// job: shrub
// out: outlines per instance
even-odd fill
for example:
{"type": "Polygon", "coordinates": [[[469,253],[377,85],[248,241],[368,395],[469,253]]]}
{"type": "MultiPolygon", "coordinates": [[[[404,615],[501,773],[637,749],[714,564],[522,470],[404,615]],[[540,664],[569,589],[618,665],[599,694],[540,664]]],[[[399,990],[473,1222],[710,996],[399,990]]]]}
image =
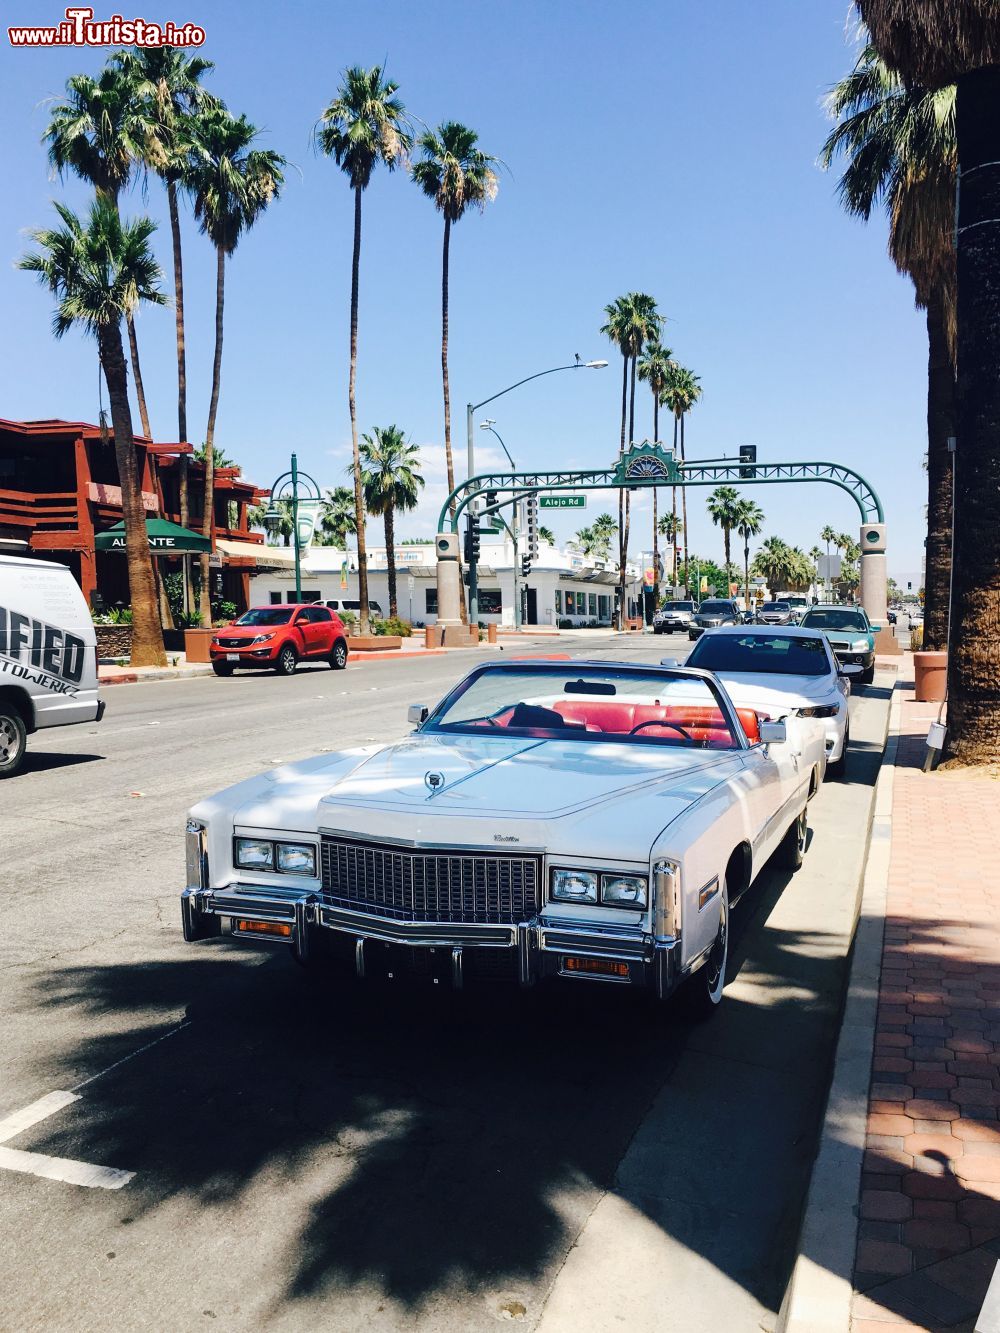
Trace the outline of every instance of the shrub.
{"type": "Polygon", "coordinates": [[[570,619],[564,618],[558,619],[557,627],[560,629],[573,629],[573,623],[570,619]]]}
{"type": "Polygon", "coordinates": [[[341,621],[348,629],[352,629],[357,622],[357,618],[353,612],[345,609],[338,613],[341,621]]]}
{"type": "Polygon", "coordinates": [[[412,626],[398,617],[391,617],[380,620],[373,619],[370,623],[373,634],[382,636],[412,637],[412,626]]]}
{"type": "Polygon", "coordinates": [[[200,628],[202,624],[200,612],[194,610],[187,612],[181,612],[176,618],[176,623],[179,628],[186,629],[200,628]]]}

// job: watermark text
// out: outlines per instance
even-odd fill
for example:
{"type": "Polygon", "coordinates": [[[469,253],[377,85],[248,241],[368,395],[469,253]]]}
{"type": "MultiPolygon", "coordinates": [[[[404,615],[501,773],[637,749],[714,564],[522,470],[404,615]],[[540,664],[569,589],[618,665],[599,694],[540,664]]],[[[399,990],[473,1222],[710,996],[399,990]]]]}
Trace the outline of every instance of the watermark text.
{"type": "Polygon", "coordinates": [[[65,18],[53,26],[11,26],[7,28],[10,44],[16,47],[103,46],[178,47],[199,47],[204,43],[206,34],[203,28],[193,23],[176,24],[171,21],[157,22],[138,17],[127,19],[120,14],[112,14],[107,20],[95,20],[93,7],[86,6],[72,6],[65,9],[65,18]]]}

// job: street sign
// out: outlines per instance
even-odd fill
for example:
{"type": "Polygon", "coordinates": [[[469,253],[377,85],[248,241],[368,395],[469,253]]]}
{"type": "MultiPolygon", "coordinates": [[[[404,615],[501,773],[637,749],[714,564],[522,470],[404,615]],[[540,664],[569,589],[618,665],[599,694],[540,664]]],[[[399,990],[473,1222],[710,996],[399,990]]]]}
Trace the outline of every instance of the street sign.
{"type": "Polygon", "coordinates": [[[556,509],[581,509],[586,508],[586,494],[566,494],[562,495],[540,495],[539,504],[541,508],[556,509]]]}

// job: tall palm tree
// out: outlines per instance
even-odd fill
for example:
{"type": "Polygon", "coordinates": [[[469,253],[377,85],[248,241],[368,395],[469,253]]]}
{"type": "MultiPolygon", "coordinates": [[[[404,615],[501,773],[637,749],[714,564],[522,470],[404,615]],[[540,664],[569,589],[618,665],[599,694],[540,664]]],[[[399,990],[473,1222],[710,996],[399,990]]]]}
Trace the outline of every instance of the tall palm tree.
{"type": "MultiPolygon", "coordinates": [[[[626,445],[626,423],[630,443],[634,439],[635,392],[638,358],[647,342],[658,337],[663,321],[657,310],[654,298],[644,293],[630,292],[605,307],[606,322],[600,330],[621,352],[623,360],[620,453],[624,453],[626,445]]],[[[619,492],[619,627],[623,626],[626,609],[626,572],[630,519],[630,493],[625,490],[619,492]]]]}
{"type": "Polygon", "coordinates": [[[785,541],[776,535],[764,540],[750,567],[750,571],[764,578],[772,595],[777,591],[784,588],[789,583],[792,570],[792,559],[791,550],[785,541]]]}
{"type": "Polygon", "coordinates": [[[722,485],[712,491],[707,502],[707,509],[714,525],[721,527],[724,539],[724,563],[727,579],[731,578],[731,535],[740,511],[741,497],[734,487],[722,485]]]}
{"type": "Polygon", "coordinates": [[[1000,11],[995,0],[924,0],[918,5],[897,0],[857,0],[879,55],[909,82],[933,90],[956,84],[956,138],[959,177],[971,185],[959,192],[957,224],[957,335],[958,393],[952,625],[962,627],[949,644],[947,755],[960,764],[996,761],[1000,756],[1000,712],[996,704],[996,665],[1000,657],[1000,530],[993,501],[1000,487],[1000,380],[995,372],[1000,359],[1000,302],[996,298],[995,276],[1000,270],[1000,231],[995,224],[995,201],[1000,190],[1000,127],[995,109],[1000,103],[1000,11]]]}
{"type": "Polygon", "coordinates": [[[827,168],[841,154],[847,161],[837,189],[847,211],[866,220],[882,204],[889,216],[889,253],[898,268],[912,278],[917,306],[925,310],[928,341],[928,513],[925,645],[943,649],[946,640],[951,556],[951,457],[947,440],[955,434],[955,358],[956,280],[954,229],[957,165],[954,86],[931,92],[907,83],[867,44],[850,75],[835,86],[826,103],[836,123],[822,149],[821,162],[827,168]]]}
{"type": "Polygon", "coordinates": [[[354,194],[354,223],[350,317],[349,409],[351,421],[359,584],[359,633],[368,633],[368,585],[364,514],[356,406],[356,380],[362,197],[379,163],[391,171],[406,158],[412,139],[403,104],[397,96],[398,84],[385,77],[383,66],[366,69],[355,65],[345,70],[337,95],[324,110],[316,130],[317,143],[322,152],[333,158],[347,177],[354,194]]]}
{"type": "Polygon", "coordinates": [[[347,547],[347,535],[357,533],[357,517],[353,490],[341,485],[327,490],[323,498],[320,520],[321,531],[332,539],[335,546],[346,551],[347,547]]]}
{"type": "MultiPolygon", "coordinates": [[[[671,370],[670,381],[665,396],[665,402],[675,416],[675,450],[678,442],[677,429],[679,426],[679,454],[681,462],[685,462],[685,423],[686,415],[702,396],[699,377],[687,368],[676,366],[671,370]]],[[[689,562],[686,488],[682,486],[682,527],[684,535],[684,551],[685,581],[688,577],[689,562]]],[[[686,594],[691,594],[686,582],[686,594]]]]}
{"type": "Polygon", "coordinates": [[[555,545],[555,536],[551,529],[541,524],[538,529],[539,540],[545,542],[554,547],[555,545]]]}
{"type": "Polygon", "coordinates": [[[837,535],[835,530],[830,524],[825,525],[820,534],[820,539],[826,544],[827,570],[827,578],[826,582],[832,586],[832,579],[830,575],[830,545],[834,543],[837,535]]]}
{"type": "Polygon", "coordinates": [[[94,200],[86,223],[64,205],[55,205],[63,227],[32,232],[40,251],[23,256],[18,267],[35,274],[58,300],[53,330],[59,338],[76,325],[96,339],[110,403],[126,537],[126,552],[133,619],[131,662],[134,666],[166,665],[154,577],[133,434],[121,324],[140,302],[162,304],[166,301],[158,286],[162,275],[148,244],[156,225],[146,218],[123,224],[113,199],[101,194],[94,200]]]}
{"type": "Polygon", "coordinates": [[[737,507],[737,514],[733,525],[735,530],[744,541],[744,573],[745,605],[747,610],[751,610],[751,602],[749,585],[750,569],[749,559],[750,539],[760,534],[766,517],[760,506],[754,501],[741,497],[737,507]]]}
{"type": "MultiPolygon", "coordinates": [[[[244,116],[235,117],[219,104],[205,109],[191,123],[183,181],[193,198],[195,217],[216,251],[215,341],[211,393],[205,437],[205,464],[203,534],[211,538],[214,512],[214,437],[220,392],[223,343],[226,260],[233,254],[243,234],[251,228],[270,203],[278,196],[284,180],[285,159],[273,151],[254,148],[259,132],[244,116]]],[[[211,624],[209,555],[201,556],[200,608],[203,624],[211,624]]]]}
{"type": "MultiPolygon", "coordinates": [[[[178,394],[177,399],[178,441],[188,441],[185,318],[182,253],[179,214],[179,187],[182,181],[188,145],[187,138],[188,117],[219,102],[200,85],[202,77],[214,68],[214,63],[198,55],[189,55],[177,47],[142,47],[116,53],[112,60],[116,67],[134,82],[135,92],[149,125],[142,156],[145,166],[162,180],[166,190],[172,245],[178,394]]],[[[189,467],[187,454],[180,454],[178,464],[180,525],[189,526],[189,467]]],[[[190,557],[183,558],[187,605],[193,605],[190,557]]]]}
{"type": "Polygon", "coordinates": [[[449,325],[449,268],[451,227],[462,218],[469,207],[477,207],[481,211],[496,197],[498,186],[496,169],[499,160],[477,148],[478,136],[473,130],[457,122],[445,121],[435,130],[428,129],[419,137],[417,144],[422,156],[411,168],[413,180],[444,216],[441,293],[442,331],[441,354],[446,465],[449,494],[455,489],[455,483],[451,439],[450,389],[448,363],[449,325]]]}
{"type": "MultiPolygon", "coordinates": [[[[638,363],[638,378],[649,384],[653,397],[653,442],[659,442],[659,409],[668,384],[673,364],[671,350],[662,346],[657,336],[647,341],[646,348],[638,363]]],[[[658,515],[658,488],[653,486],[652,520],[654,584],[653,589],[653,606],[657,606],[659,602],[659,538],[658,515]]]]}
{"type": "MultiPolygon", "coordinates": [[[[70,171],[94,186],[96,193],[110,200],[117,209],[121,192],[128,186],[155,130],[132,74],[109,62],[96,79],[88,75],[74,75],[66,81],[66,99],[52,107],[51,118],[43,136],[50,162],[61,176],[70,171]]],[[[130,348],[130,355],[142,429],[147,438],[152,439],[134,323],[131,311],[125,316],[130,348]]]]}
{"type": "Polygon", "coordinates": [[[613,516],[606,512],[601,512],[594,521],[591,527],[595,540],[595,554],[598,559],[607,561],[610,551],[611,543],[617,533],[617,525],[613,516]]]}
{"type": "Polygon", "coordinates": [[[571,544],[584,558],[589,558],[594,555],[597,543],[594,531],[591,526],[585,526],[576,532],[571,544]]]}
{"type": "Polygon", "coordinates": [[[677,538],[681,530],[679,517],[676,512],[676,498],[672,511],[661,516],[658,521],[658,533],[668,541],[670,553],[670,559],[669,563],[671,584],[676,586],[678,569],[677,550],[677,538]]]}
{"type": "Polygon", "coordinates": [[[374,428],[371,435],[363,434],[360,447],[362,484],[368,513],[383,516],[385,533],[390,618],[397,617],[397,597],[394,526],[396,511],[410,511],[416,507],[424,479],[417,470],[420,464],[418,447],[406,440],[402,431],[395,425],[374,428]]]}

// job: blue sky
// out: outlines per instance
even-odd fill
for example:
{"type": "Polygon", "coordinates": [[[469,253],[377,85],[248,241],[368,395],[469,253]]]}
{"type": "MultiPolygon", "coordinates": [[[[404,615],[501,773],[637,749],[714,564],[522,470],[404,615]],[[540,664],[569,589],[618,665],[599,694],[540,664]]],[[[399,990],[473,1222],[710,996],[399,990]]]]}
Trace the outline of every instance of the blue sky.
{"type": "MultiPolygon", "coordinates": [[[[248,0],[236,8],[210,0],[143,1],[143,17],[201,24],[216,68],[207,85],[264,130],[264,141],[294,162],[283,196],[243,241],[228,270],[223,381],[216,441],[262,486],[285,467],[291,449],[324,486],[342,483],[350,452],[347,369],[352,204],[343,174],[311,149],[311,129],[347,64],[387,62],[410,112],[426,122],[461,119],[507,164],[497,201],[454,228],[451,275],[451,378],[457,467],[464,468],[464,406],[527,374],[582,357],[611,359],[610,369],[550,376],[493,404],[489,410],[519,466],[593,466],[611,463],[618,445],[620,368],[599,332],[604,304],[628,289],[652,292],[668,319],[663,340],[703,379],[704,399],[688,419],[689,456],[717,456],[755,442],[760,460],[829,459],[861,470],[883,497],[890,526],[890,573],[918,570],[923,540],[926,351],[922,316],[885,254],[885,224],[862,225],[844,216],[816,159],[826,129],[821,96],[852,64],[847,0],[630,0],[614,7],[594,0],[302,3],[279,8],[248,0]]],[[[84,206],[84,187],[52,178],[40,141],[50,98],[73,72],[98,70],[104,54],[95,50],[16,51],[4,45],[0,64],[6,190],[0,196],[0,417],[97,419],[97,350],[75,334],[52,341],[49,297],[13,264],[28,244],[25,228],[49,224],[53,197],[84,206]]],[[[396,422],[423,448],[427,502],[401,524],[403,535],[429,535],[444,491],[440,370],[440,218],[404,173],[381,173],[365,196],[358,396],[361,429],[396,422]]],[[[190,437],[200,443],[207,414],[213,335],[214,258],[187,211],[184,218],[190,437]]],[[[826,523],[856,535],[858,512],[849,497],[831,486],[747,487],[767,512],[766,531],[809,549],[826,523]]],[[[162,440],[177,437],[172,313],[147,309],[137,323],[154,432],[162,440]]],[[[689,492],[691,549],[718,559],[722,549],[699,490],[689,492]]],[[[127,204],[158,219],[157,254],[169,271],[169,241],[162,188],[154,181],[127,204]]],[[[4,22],[58,22],[63,10],[47,0],[11,0],[4,22]]],[[[648,545],[648,496],[639,496],[633,546],[648,545]]],[[[651,434],[651,401],[642,394],[636,435],[651,434]]],[[[580,520],[557,514],[551,526],[568,537],[580,520]]],[[[590,497],[587,521],[615,499],[590,497]]],[[[132,7],[95,3],[96,18],[132,7]]],[[[499,452],[483,447],[482,462],[500,463],[499,452]]]]}

